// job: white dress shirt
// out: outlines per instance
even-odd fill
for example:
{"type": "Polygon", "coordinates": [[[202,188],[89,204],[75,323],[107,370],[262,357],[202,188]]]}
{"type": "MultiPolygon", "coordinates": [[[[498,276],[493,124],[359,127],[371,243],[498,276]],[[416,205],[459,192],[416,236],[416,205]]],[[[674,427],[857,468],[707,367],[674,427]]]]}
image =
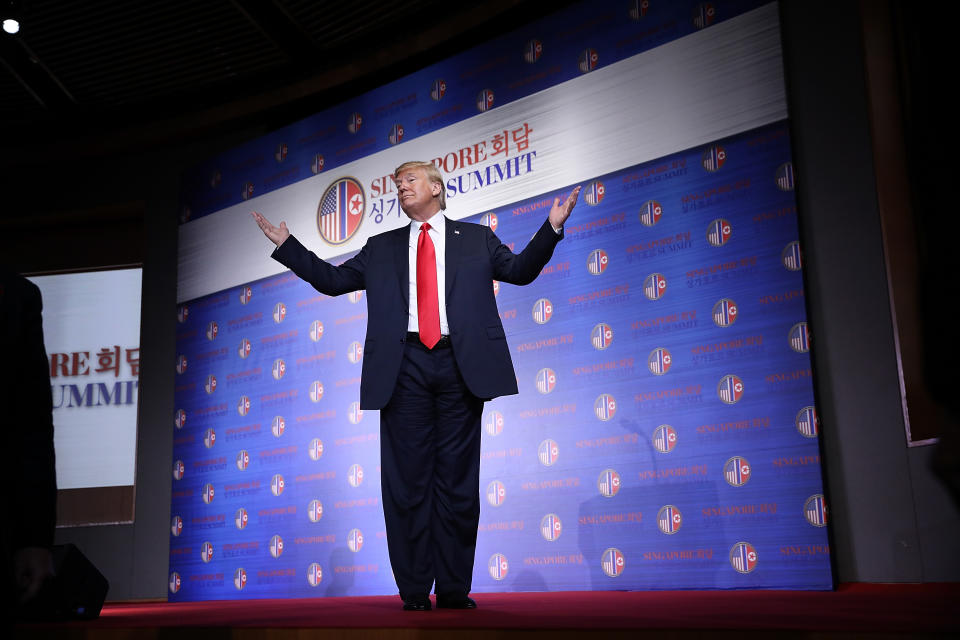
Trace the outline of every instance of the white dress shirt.
{"type": "MultiPolygon", "coordinates": [[[[445,219],[442,212],[438,212],[427,221],[431,226],[427,232],[434,245],[436,260],[438,293],[439,301],[440,331],[442,335],[449,335],[449,329],[446,311],[445,286],[445,219]]],[[[417,268],[417,247],[422,223],[413,219],[410,227],[408,257],[409,255],[409,304],[408,331],[419,333],[416,278],[417,268]]]]}

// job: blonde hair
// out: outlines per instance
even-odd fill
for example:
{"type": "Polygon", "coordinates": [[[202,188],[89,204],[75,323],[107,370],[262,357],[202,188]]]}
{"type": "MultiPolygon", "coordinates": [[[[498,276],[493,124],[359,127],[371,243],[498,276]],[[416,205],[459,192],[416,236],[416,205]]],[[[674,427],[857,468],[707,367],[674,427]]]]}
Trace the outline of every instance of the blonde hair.
{"type": "Polygon", "coordinates": [[[395,179],[403,171],[414,169],[422,169],[430,183],[436,183],[440,185],[439,204],[441,210],[445,210],[446,206],[445,191],[445,187],[442,176],[435,164],[431,162],[419,161],[407,161],[396,168],[394,175],[395,179]]]}

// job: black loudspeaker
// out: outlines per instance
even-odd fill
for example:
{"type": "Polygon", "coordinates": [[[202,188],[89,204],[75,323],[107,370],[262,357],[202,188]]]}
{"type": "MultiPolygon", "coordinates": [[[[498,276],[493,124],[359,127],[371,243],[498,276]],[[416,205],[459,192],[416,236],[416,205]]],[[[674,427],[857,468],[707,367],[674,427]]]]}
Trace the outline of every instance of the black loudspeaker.
{"type": "Polygon", "coordinates": [[[19,610],[17,617],[22,620],[41,621],[80,619],[93,619],[99,617],[109,586],[108,581],[80,551],[74,544],[52,546],[55,576],[46,582],[38,595],[19,610]]]}

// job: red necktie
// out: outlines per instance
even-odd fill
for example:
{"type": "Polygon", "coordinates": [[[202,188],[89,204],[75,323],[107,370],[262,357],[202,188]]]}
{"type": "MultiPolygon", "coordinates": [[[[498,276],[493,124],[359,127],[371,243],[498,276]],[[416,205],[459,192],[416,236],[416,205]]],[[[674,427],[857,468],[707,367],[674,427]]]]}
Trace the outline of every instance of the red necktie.
{"type": "Polygon", "coordinates": [[[432,349],[440,339],[440,327],[436,261],[434,245],[428,233],[430,225],[425,222],[421,227],[417,248],[417,270],[416,279],[417,287],[418,321],[420,340],[427,347],[432,349]]]}

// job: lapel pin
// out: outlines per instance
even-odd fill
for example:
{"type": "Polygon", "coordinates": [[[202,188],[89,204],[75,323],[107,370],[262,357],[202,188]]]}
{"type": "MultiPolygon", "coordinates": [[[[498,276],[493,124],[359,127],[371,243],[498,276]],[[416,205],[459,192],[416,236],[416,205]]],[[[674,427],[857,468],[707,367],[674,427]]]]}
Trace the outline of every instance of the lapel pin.
{"type": "Polygon", "coordinates": [[[457,236],[458,235],[460,234],[460,231],[457,229],[455,229],[454,232],[457,236]]]}

